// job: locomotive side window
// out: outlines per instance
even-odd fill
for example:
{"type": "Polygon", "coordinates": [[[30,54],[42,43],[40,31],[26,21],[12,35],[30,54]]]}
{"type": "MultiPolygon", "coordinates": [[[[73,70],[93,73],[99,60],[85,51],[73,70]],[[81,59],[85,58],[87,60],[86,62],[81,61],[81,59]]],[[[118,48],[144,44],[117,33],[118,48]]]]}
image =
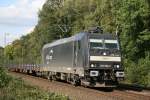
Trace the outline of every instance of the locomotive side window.
{"type": "Polygon", "coordinates": [[[81,44],[79,40],[78,42],[78,47],[79,51],[81,47],[81,44]]]}
{"type": "Polygon", "coordinates": [[[77,66],[77,62],[78,50],[78,42],[76,40],[74,43],[74,66],[77,66]]]}

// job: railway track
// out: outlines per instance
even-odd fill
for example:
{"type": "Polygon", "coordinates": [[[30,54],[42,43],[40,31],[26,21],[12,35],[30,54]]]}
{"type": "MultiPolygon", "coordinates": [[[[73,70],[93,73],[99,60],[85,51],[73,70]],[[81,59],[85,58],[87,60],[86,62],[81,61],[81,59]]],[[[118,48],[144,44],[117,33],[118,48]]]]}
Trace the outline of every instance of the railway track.
{"type": "Polygon", "coordinates": [[[66,83],[60,82],[55,81],[51,82],[49,80],[37,77],[31,76],[24,74],[12,72],[9,72],[9,74],[15,77],[17,77],[21,78],[29,84],[31,85],[38,86],[38,87],[47,91],[54,92],[58,94],[60,94],[68,96],[72,100],[150,100],[150,91],[147,91],[146,94],[143,94],[142,92],[123,90],[119,89],[115,89],[112,91],[106,90],[108,89],[100,88],[90,88],[78,87],[74,87],[71,85],[66,83]]]}

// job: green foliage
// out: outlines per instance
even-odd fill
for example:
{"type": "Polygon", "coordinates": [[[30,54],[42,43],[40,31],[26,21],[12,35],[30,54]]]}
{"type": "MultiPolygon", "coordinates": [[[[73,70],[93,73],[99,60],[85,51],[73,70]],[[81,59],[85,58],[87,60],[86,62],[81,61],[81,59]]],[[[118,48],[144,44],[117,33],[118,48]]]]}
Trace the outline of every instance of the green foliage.
{"type": "Polygon", "coordinates": [[[41,90],[36,87],[33,87],[24,83],[25,82],[21,79],[12,79],[9,85],[6,87],[2,89],[0,89],[0,100],[69,100],[68,97],[54,94],[55,93],[51,93],[44,91],[41,90]]]}
{"type": "Polygon", "coordinates": [[[124,61],[127,62],[123,65],[126,67],[127,75],[127,79],[132,83],[133,83],[145,86],[150,86],[149,81],[150,73],[149,75],[150,69],[149,71],[150,65],[149,66],[150,56],[149,58],[150,50],[150,46],[149,48],[150,42],[150,19],[149,21],[150,15],[150,7],[147,1],[148,0],[122,0],[121,4],[120,2],[120,7],[117,13],[117,24],[120,25],[121,29],[121,33],[120,36],[122,51],[124,59],[127,59],[128,62],[124,61]]]}
{"type": "Polygon", "coordinates": [[[119,11],[118,10],[117,16],[118,22],[116,22],[120,25],[122,32],[120,37],[122,41],[121,42],[124,55],[129,59],[134,61],[138,61],[141,57],[145,57],[145,51],[149,51],[150,49],[148,45],[149,43],[150,38],[148,37],[150,36],[149,31],[150,33],[149,25],[150,21],[149,20],[150,16],[149,12],[149,8],[147,2],[144,0],[122,0],[119,11]],[[141,48],[141,46],[144,46],[144,48],[141,48]],[[147,39],[144,38],[147,37],[147,39]]]}
{"type": "Polygon", "coordinates": [[[148,56],[144,59],[140,59],[138,64],[136,64],[132,62],[130,62],[130,66],[127,70],[128,74],[127,73],[128,77],[128,81],[129,79],[131,83],[138,84],[144,86],[150,86],[150,79],[149,81],[150,77],[150,73],[149,75],[150,69],[149,65],[150,67],[150,59],[149,61],[150,57],[148,56]]]}
{"type": "Polygon", "coordinates": [[[3,66],[4,58],[4,48],[0,47],[0,66],[3,66]]]}
{"type": "Polygon", "coordinates": [[[0,89],[4,87],[8,86],[9,83],[11,79],[6,73],[4,69],[5,68],[0,67],[0,89]]]}

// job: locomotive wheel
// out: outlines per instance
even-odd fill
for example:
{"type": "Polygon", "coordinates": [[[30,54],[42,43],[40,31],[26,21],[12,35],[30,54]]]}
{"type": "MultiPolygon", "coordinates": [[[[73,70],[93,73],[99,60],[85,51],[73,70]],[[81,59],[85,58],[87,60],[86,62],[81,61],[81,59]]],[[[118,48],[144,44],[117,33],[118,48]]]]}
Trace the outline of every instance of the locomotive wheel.
{"type": "Polygon", "coordinates": [[[71,83],[72,85],[76,87],[77,85],[77,83],[75,79],[73,79],[71,83]]]}
{"type": "Polygon", "coordinates": [[[46,76],[47,79],[51,81],[52,81],[52,76],[50,72],[48,72],[48,74],[46,76]]]}
{"type": "Polygon", "coordinates": [[[47,76],[46,78],[50,81],[52,81],[52,79],[53,81],[52,76],[47,76]]]}
{"type": "Polygon", "coordinates": [[[57,79],[56,75],[52,75],[52,80],[57,81],[57,79]]]}
{"type": "Polygon", "coordinates": [[[80,81],[79,77],[76,75],[74,75],[71,83],[73,86],[79,86],[81,82],[80,81]]]}

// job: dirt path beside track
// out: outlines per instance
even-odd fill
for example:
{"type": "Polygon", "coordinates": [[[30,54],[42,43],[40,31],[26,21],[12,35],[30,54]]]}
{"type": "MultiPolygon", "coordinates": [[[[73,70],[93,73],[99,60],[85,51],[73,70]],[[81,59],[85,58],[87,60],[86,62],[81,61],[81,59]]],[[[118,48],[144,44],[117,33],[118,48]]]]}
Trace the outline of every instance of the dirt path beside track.
{"type": "Polygon", "coordinates": [[[49,80],[37,77],[27,75],[13,72],[8,73],[12,76],[20,78],[22,78],[27,84],[35,86],[39,86],[38,87],[47,91],[53,92],[55,93],[64,95],[69,96],[70,99],[73,100],[150,100],[150,95],[145,95],[133,93],[132,92],[122,91],[115,90],[113,91],[106,91],[98,89],[93,89],[81,87],[74,87],[71,85],[66,83],[60,82],[50,82],[49,80]]]}

